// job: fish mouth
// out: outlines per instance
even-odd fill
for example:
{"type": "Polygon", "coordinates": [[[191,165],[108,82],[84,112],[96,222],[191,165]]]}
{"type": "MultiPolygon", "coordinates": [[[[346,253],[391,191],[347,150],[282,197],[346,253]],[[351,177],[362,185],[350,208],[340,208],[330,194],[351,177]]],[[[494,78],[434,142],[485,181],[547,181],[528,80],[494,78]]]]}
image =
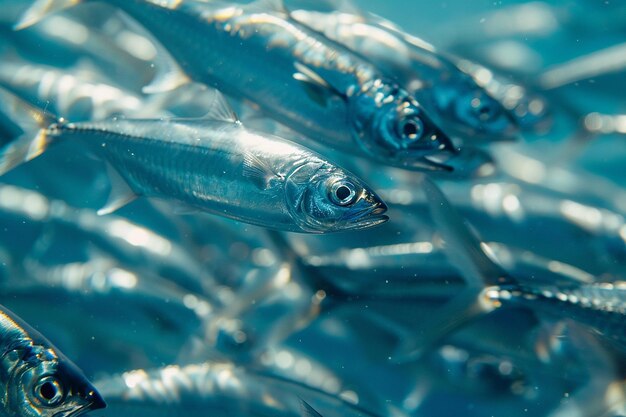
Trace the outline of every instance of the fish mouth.
{"type": "Polygon", "coordinates": [[[106,403],[100,394],[95,389],[91,391],[87,394],[87,399],[90,403],[85,407],[87,412],[88,411],[92,411],[94,410],[106,408],[106,403]]]}
{"type": "Polygon", "coordinates": [[[388,216],[384,214],[387,210],[387,205],[380,200],[373,205],[366,207],[355,212],[351,213],[342,220],[346,220],[350,222],[347,226],[342,227],[343,230],[357,230],[372,227],[383,223],[389,220],[388,216]]]}
{"type": "Polygon", "coordinates": [[[56,414],[55,417],[76,417],[84,414],[90,411],[106,408],[106,403],[99,393],[95,390],[92,390],[83,397],[83,400],[87,401],[87,403],[79,408],[73,411],[66,414],[56,414]]]}

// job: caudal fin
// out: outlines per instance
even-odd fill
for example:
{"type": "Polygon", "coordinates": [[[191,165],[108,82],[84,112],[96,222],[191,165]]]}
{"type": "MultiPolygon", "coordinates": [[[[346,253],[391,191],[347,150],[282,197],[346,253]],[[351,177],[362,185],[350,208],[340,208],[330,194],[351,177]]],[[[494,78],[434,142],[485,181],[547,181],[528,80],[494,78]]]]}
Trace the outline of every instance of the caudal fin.
{"type": "Polygon", "coordinates": [[[6,145],[0,148],[0,175],[2,175],[23,163],[35,158],[41,154],[48,146],[50,142],[48,134],[50,125],[57,121],[57,118],[31,106],[5,90],[0,89],[0,111],[6,113],[5,117],[17,126],[21,132],[15,138],[5,138],[6,145]]]}
{"type": "Polygon", "coordinates": [[[36,0],[24,13],[20,18],[18,22],[14,25],[14,29],[18,30],[26,28],[35,24],[48,15],[81,3],[82,3],[82,0],[36,0]]]}
{"type": "Polygon", "coordinates": [[[497,306],[484,297],[484,290],[491,286],[514,283],[513,279],[498,265],[487,256],[478,237],[471,231],[460,214],[454,209],[445,196],[434,183],[425,177],[423,184],[432,217],[446,244],[446,253],[449,259],[466,281],[466,288],[433,313],[422,330],[413,338],[408,338],[399,346],[391,357],[392,362],[406,362],[419,359],[425,352],[432,348],[445,337],[469,322],[494,310],[497,306]]]}
{"type": "Polygon", "coordinates": [[[514,280],[505,272],[503,268],[488,256],[481,241],[470,229],[463,218],[453,207],[438,187],[426,178],[423,183],[432,217],[447,246],[447,254],[452,264],[461,272],[469,287],[480,288],[494,285],[515,284],[514,280]]]}

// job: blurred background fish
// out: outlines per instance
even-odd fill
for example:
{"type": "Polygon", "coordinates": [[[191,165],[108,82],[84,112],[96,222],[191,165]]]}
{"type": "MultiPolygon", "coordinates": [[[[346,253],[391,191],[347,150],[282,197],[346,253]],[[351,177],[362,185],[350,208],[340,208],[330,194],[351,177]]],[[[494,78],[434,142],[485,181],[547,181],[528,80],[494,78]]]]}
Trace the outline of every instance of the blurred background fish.
{"type": "MultiPolygon", "coordinates": [[[[56,343],[95,384],[76,376],[77,390],[88,388],[110,408],[86,407],[74,412],[152,416],[221,414],[313,417],[343,415],[390,417],[417,416],[618,416],[626,414],[626,197],[624,168],[626,123],[624,39],[626,10],[620,2],[553,0],[409,2],[274,0],[241,1],[177,0],[0,0],[0,301],[56,343]]],[[[7,372],[6,392],[33,398],[43,391],[25,389],[7,372]]],[[[31,400],[20,405],[38,404],[30,415],[58,414],[56,408],[31,400]]],[[[75,399],[66,391],[51,397],[51,384],[44,389],[59,407],[75,399]]],[[[36,331],[19,323],[19,335],[36,331]]],[[[12,411],[18,403],[3,401],[12,411]]]]}

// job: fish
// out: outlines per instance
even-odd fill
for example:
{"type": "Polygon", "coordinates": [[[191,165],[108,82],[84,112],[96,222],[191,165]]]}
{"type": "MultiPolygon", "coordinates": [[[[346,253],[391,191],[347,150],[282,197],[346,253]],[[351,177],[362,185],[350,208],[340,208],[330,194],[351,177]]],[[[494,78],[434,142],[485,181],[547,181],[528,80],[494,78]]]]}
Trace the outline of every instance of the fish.
{"type": "Polygon", "coordinates": [[[5,1],[2,7],[10,9],[19,5],[18,9],[0,16],[0,44],[7,44],[9,51],[33,63],[67,69],[86,61],[109,74],[117,74],[116,81],[124,88],[138,93],[143,85],[150,80],[154,73],[151,63],[155,58],[155,50],[149,42],[132,33],[113,16],[103,16],[102,12],[97,14],[97,20],[102,21],[102,25],[86,24],[78,9],[54,15],[41,24],[23,31],[13,31],[13,26],[20,13],[33,2],[21,1],[5,1]],[[134,49],[128,50],[131,44],[134,49]]]}
{"type": "MultiPolygon", "coordinates": [[[[339,10],[335,10],[330,13],[301,8],[290,11],[290,16],[369,59],[402,86],[420,102],[435,122],[445,127],[445,131],[460,138],[464,145],[469,146],[476,143],[517,139],[519,128],[517,121],[508,109],[458,66],[457,59],[448,56],[425,41],[407,33],[393,24],[377,16],[364,14],[354,7],[348,6],[350,2],[338,2],[339,10]]],[[[311,4],[317,6],[317,2],[311,4]]]]}
{"type": "Polygon", "coordinates": [[[0,156],[0,174],[40,155],[53,143],[75,140],[87,145],[92,153],[106,160],[111,181],[111,191],[108,202],[97,213],[109,214],[140,196],[166,198],[177,202],[186,209],[190,207],[250,223],[276,229],[305,233],[321,233],[370,227],[385,222],[386,205],[370,188],[357,178],[304,147],[280,138],[247,130],[236,118],[221,95],[216,91],[214,111],[201,119],[112,119],[107,121],[70,123],[62,119],[40,130],[33,140],[27,135],[5,147],[0,156]]]}
{"type": "Polygon", "coordinates": [[[106,404],[96,388],[90,383],[79,368],[66,357],[41,334],[4,306],[0,306],[0,344],[2,348],[2,365],[0,369],[0,382],[3,394],[0,399],[2,414],[6,416],[58,416],[63,417],[78,416],[90,411],[104,408],[106,404]]]}
{"type": "MultiPolygon", "coordinates": [[[[94,210],[87,208],[77,208],[57,199],[50,199],[38,192],[6,184],[0,184],[0,218],[7,236],[18,233],[21,237],[20,244],[13,242],[9,245],[10,253],[24,265],[28,258],[41,259],[48,246],[56,247],[68,245],[68,241],[89,241],[94,253],[102,257],[105,253],[121,264],[131,269],[140,268],[146,273],[164,278],[192,293],[202,292],[204,288],[211,293],[217,293],[217,284],[214,277],[204,264],[192,256],[192,248],[156,230],[147,228],[118,215],[98,216],[94,210]]],[[[149,214],[147,207],[142,207],[141,211],[144,221],[149,214]]],[[[86,246],[81,244],[82,253],[86,246]]],[[[164,227],[164,221],[159,224],[164,227]]]]}
{"type": "Polygon", "coordinates": [[[490,69],[473,61],[461,58],[456,58],[455,63],[460,69],[470,75],[478,85],[484,88],[490,95],[501,103],[510,113],[517,123],[521,132],[526,133],[545,134],[549,133],[554,124],[554,110],[545,94],[540,91],[540,87],[531,85],[528,81],[524,82],[513,80],[511,76],[490,69]]]}
{"type": "MultiPolygon", "coordinates": [[[[457,148],[419,102],[400,86],[386,77],[370,62],[293,20],[279,8],[271,10],[266,3],[243,6],[230,3],[185,1],[181,2],[162,2],[147,0],[125,1],[109,0],[108,4],[116,6],[141,23],[165,48],[158,54],[173,57],[180,68],[169,64],[145,91],[159,91],[192,80],[206,84],[236,98],[242,98],[258,105],[260,109],[281,123],[318,143],[355,154],[360,154],[386,164],[414,170],[453,170],[444,163],[456,154],[457,148]],[[260,72],[259,63],[267,63],[260,72]]],[[[79,2],[42,0],[37,2],[24,14],[17,27],[22,28],[33,24],[50,12],[74,5],[79,2]]]]}
{"type": "Polygon", "coordinates": [[[304,401],[317,412],[327,417],[346,416],[372,417],[395,412],[398,417],[406,414],[391,404],[380,404],[380,414],[362,407],[353,401],[347,400],[338,395],[311,386],[250,367],[237,366],[231,362],[222,360],[180,365],[169,365],[153,369],[140,369],[130,370],[122,374],[102,377],[94,383],[106,397],[110,411],[127,415],[159,416],[186,415],[193,413],[219,412],[233,416],[246,416],[252,414],[261,416],[306,417],[320,416],[309,410],[304,415],[302,409],[304,401]]]}
{"type": "Polygon", "coordinates": [[[75,121],[94,120],[100,120],[116,116],[140,116],[146,105],[141,98],[136,95],[99,80],[93,71],[85,65],[68,68],[68,71],[41,65],[34,65],[15,59],[3,59],[0,69],[0,85],[31,104],[60,117],[75,121]]]}
{"type": "Polygon", "coordinates": [[[626,352],[626,334],[624,327],[626,312],[626,283],[622,281],[603,281],[599,279],[590,283],[555,284],[536,282],[530,279],[521,279],[510,275],[488,256],[478,238],[467,226],[464,220],[449,203],[444,195],[434,183],[425,180],[424,185],[433,217],[447,244],[450,260],[462,273],[467,283],[466,289],[444,307],[437,319],[437,326],[428,329],[419,347],[415,341],[408,342],[395,357],[400,362],[420,357],[434,341],[438,340],[469,322],[500,308],[523,308],[548,317],[572,320],[600,338],[621,352],[626,352]]]}

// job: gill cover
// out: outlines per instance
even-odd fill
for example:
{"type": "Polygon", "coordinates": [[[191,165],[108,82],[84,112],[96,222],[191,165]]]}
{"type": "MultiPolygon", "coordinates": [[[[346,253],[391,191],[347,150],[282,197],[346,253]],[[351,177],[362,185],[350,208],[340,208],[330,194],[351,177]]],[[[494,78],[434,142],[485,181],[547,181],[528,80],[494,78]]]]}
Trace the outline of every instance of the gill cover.
{"type": "Polygon", "coordinates": [[[428,116],[420,104],[411,98],[405,90],[394,84],[376,80],[369,83],[351,97],[349,102],[353,123],[353,136],[363,151],[372,157],[388,164],[410,169],[439,169],[450,170],[450,168],[429,158],[433,156],[456,154],[456,149],[449,139],[428,116]]]}

